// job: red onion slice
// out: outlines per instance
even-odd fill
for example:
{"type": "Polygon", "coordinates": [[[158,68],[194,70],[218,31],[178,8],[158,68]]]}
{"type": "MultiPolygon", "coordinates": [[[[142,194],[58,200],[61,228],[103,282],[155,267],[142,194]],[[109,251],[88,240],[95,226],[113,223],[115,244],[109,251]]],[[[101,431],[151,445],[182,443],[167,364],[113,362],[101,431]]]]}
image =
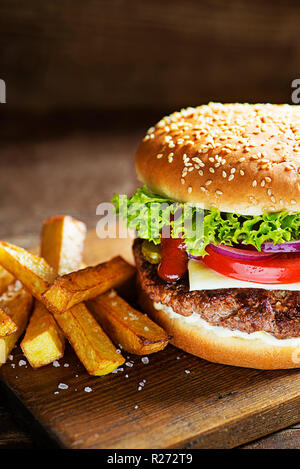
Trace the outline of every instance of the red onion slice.
{"type": "Polygon", "coordinates": [[[287,242],[274,245],[272,242],[266,242],[262,244],[261,248],[262,252],[267,253],[277,253],[300,252],[300,241],[289,241],[291,242],[287,242]]]}
{"type": "MultiPolygon", "coordinates": [[[[216,252],[220,254],[237,260],[244,261],[253,261],[266,259],[274,256],[274,253],[267,253],[250,250],[234,248],[230,246],[210,244],[211,249],[216,252]]],[[[201,260],[202,258],[188,254],[191,259],[201,260]]]]}

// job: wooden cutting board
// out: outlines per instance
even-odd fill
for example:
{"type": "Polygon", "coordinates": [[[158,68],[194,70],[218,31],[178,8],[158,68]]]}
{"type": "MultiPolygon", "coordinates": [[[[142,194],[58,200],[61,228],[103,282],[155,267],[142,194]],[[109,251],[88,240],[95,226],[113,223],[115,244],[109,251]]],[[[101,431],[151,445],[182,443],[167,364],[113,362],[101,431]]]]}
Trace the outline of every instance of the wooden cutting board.
{"type": "MultiPolygon", "coordinates": [[[[19,347],[13,350],[13,359],[0,369],[0,381],[11,400],[13,413],[26,415],[27,425],[40,432],[41,428],[59,445],[68,448],[230,448],[247,442],[300,421],[300,370],[263,371],[212,364],[168,345],[165,351],[149,356],[149,364],[144,364],[138,356],[129,356],[124,370],[102,377],[90,377],[69,346],[58,368],[51,365],[38,370],[31,369],[29,365],[20,366],[24,358],[19,347]],[[58,389],[60,383],[67,385],[67,389],[58,389]]],[[[93,264],[121,253],[127,260],[132,261],[131,240],[99,240],[92,231],[86,242],[85,263],[93,264]]]]}

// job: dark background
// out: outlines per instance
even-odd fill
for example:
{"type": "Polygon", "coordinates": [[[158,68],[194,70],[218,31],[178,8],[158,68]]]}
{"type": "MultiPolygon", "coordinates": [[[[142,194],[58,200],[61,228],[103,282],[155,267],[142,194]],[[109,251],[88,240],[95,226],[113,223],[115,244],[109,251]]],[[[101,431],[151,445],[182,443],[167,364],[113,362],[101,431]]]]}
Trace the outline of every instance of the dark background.
{"type": "MultiPolygon", "coordinates": [[[[296,0],[85,0],[55,0],[42,2],[38,0],[0,0],[0,78],[5,80],[7,89],[7,104],[0,104],[0,210],[1,216],[0,237],[25,246],[38,243],[41,220],[55,214],[66,213],[82,219],[93,229],[97,221],[96,207],[101,201],[110,200],[113,192],[128,193],[137,186],[133,165],[134,152],[145,130],[163,115],[183,107],[215,101],[291,103],[291,81],[300,76],[300,2],[296,0]]],[[[28,435],[18,431],[2,404],[0,396],[0,447],[32,445],[33,441],[28,435]]],[[[257,443],[255,447],[300,447],[298,426],[257,443]]]]}
{"type": "Polygon", "coordinates": [[[298,1],[284,0],[265,1],[257,0],[163,0],[89,0],[85,1],[71,0],[40,2],[36,0],[2,0],[0,20],[1,42],[1,77],[7,81],[7,110],[26,113],[73,112],[133,111],[141,112],[148,110],[164,113],[184,106],[200,104],[210,100],[231,101],[290,102],[290,81],[299,75],[300,53],[300,5],[298,1]]]}

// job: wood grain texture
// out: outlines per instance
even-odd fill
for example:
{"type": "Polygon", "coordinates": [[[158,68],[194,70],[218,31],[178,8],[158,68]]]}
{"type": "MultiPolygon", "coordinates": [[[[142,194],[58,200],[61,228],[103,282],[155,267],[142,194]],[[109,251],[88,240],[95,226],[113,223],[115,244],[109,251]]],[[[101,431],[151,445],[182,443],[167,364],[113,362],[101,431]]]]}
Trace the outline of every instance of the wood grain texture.
{"type": "Polygon", "coordinates": [[[281,431],[267,437],[261,439],[252,443],[244,445],[241,449],[300,449],[300,428],[297,426],[281,431]]]}
{"type": "Polygon", "coordinates": [[[17,448],[33,448],[33,443],[32,439],[28,433],[28,432],[23,431],[18,427],[17,427],[10,414],[6,409],[0,399],[0,449],[17,448]]]}
{"type": "MultiPolygon", "coordinates": [[[[2,381],[26,407],[39,423],[60,446],[71,448],[231,448],[296,422],[300,420],[300,371],[263,371],[237,368],[209,363],[169,346],[165,350],[149,357],[150,363],[146,365],[142,363],[141,358],[133,355],[127,358],[127,363],[133,361],[133,366],[123,366],[120,372],[103,377],[92,377],[88,375],[69,346],[60,367],[48,366],[35,371],[28,366],[19,366],[19,362],[23,357],[19,349],[15,350],[13,362],[1,367],[0,376],[2,381]],[[68,389],[59,389],[59,383],[67,384],[68,389]]],[[[96,262],[101,260],[101,240],[91,233],[86,248],[87,255],[96,262]]],[[[130,240],[116,240],[106,240],[111,246],[111,250],[116,249],[127,257],[130,240]]]]}
{"type": "Polygon", "coordinates": [[[0,36],[2,48],[1,67],[1,76],[7,83],[7,109],[14,111],[48,112],[61,110],[112,109],[175,109],[182,106],[199,104],[212,100],[231,101],[290,102],[291,80],[300,76],[300,44],[299,31],[300,3],[292,0],[278,0],[272,2],[257,0],[212,0],[201,2],[194,0],[154,0],[150,2],[138,0],[92,0],[83,3],[78,1],[53,2],[40,4],[37,0],[2,0],[0,10],[0,36]]]}

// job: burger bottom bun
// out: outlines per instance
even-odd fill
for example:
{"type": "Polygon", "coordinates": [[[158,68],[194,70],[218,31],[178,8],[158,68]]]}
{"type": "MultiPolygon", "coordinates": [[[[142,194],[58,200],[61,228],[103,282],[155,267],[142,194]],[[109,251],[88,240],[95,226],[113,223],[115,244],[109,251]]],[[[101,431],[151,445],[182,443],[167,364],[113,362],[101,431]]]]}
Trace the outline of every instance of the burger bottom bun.
{"type": "Polygon", "coordinates": [[[189,353],[211,362],[242,367],[261,369],[279,369],[300,368],[300,343],[296,346],[280,346],[272,345],[259,338],[255,339],[245,339],[238,337],[223,337],[210,330],[186,323],[184,319],[171,317],[167,312],[155,309],[153,303],[143,290],[138,285],[139,295],[139,303],[142,309],[172,337],[171,343],[175,346],[189,353]]]}

